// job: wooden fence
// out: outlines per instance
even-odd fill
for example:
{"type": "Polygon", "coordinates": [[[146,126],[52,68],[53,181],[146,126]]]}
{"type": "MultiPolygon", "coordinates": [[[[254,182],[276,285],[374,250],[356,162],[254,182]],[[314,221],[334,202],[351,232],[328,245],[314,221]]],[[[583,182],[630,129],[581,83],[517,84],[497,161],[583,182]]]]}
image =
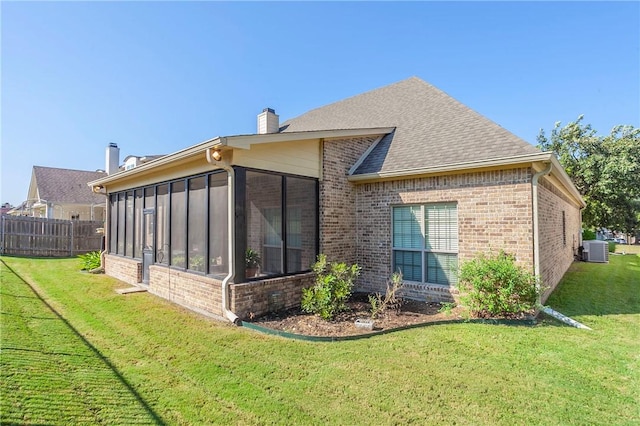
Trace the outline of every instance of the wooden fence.
{"type": "Polygon", "coordinates": [[[1,218],[0,243],[0,254],[7,255],[38,257],[70,257],[81,254],[102,249],[103,234],[98,230],[104,226],[103,221],[94,221],[64,220],[4,215],[1,218]]]}

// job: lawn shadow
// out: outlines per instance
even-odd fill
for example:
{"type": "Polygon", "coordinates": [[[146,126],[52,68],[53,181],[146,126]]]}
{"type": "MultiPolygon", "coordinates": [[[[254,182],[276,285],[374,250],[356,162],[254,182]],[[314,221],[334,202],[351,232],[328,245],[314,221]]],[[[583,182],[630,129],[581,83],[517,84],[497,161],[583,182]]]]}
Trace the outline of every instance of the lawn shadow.
{"type": "MultiPolygon", "coordinates": [[[[55,315],[55,318],[43,318],[29,317],[33,319],[57,319],[83,344],[85,351],[81,346],[78,351],[86,354],[57,351],[50,351],[40,348],[36,349],[24,347],[17,345],[2,347],[3,357],[3,365],[13,359],[16,365],[23,365],[25,370],[42,368],[42,374],[46,376],[45,383],[56,380],[60,375],[56,370],[55,365],[68,357],[79,358],[95,359],[98,365],[83,364],[77,367],[80,374],[84,374],[85,368],[87,374],[82,377],[90,389],[85,389],[85,396],[93,401],[99,407],[89,407],[90,411],[96,410],[113,411],[127,404],[137,405],[147,416],[150,420],[144,421],[135,413],[119,413],[117,418],[119,422],[130,424],[167,424],[158,413],[157,414],[115,366],[60,313],[42,297],[39,291],[1,259],[2,264],[21,282],[25,284],[40,302],[55,315]],[[102,401],[97,400],[97,395],[90,395],[95,389],[105,396],[104,404],[109,406],[100,406],[102,401]],[[114,376],[123,388],[117,389],[112,381],[114,376]]],[[[44,389],[23,389],[22,384],[13,384],[21,388],[18,392],[27,393],[26,397],[31,404],[31,412],[40,413],[46,417],[55,416],[56,406],[60,405],[60,400],[52,400],[44,389]]],[[[2,424],[12,424],[4,421],[11,421],[3,415],[2,424]]],[[[84,417],[77,419],[80,423],[90,420],[84,417]]],[[[79,403],[75,399],[69,396],[69,402],[79,403]]],[[[70,381],[69,377],[63,377],[61,381],[70,381]]],[[[56,339],[63,340],[66,336],[60,335],[56,339]]],[[[19,380],[19,374],[12,379],[19,380]]]]}

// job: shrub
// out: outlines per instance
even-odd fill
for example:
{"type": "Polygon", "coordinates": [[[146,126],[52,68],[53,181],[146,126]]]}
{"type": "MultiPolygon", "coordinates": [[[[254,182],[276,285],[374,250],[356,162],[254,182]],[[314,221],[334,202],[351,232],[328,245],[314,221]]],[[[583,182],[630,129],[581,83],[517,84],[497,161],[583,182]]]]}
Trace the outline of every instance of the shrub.
{"type": "Polygon", "coordinates": [[[588,229],[584,229],[582,233],[582,241],[595,240],[596,240],[596,233],[593,231],[588,229]]]}
{"type": "Polygon", "coordinates": [[[512,317],[532,310],[536,305],[539,292],[535,276],[515,264],[515,257],[501,250],[498,254],[486,256],[482,253],[474,259],[464,263],[461,267],[459,277],[459,289],[466,294],[461,295],[461,300],[470,310],[472,315],[480,317],[512,317]]]}
{"type": "Polygon", "coordinates": [[[385,312],[388,309],[392,309],[399,311],[404,300],[398,295],[399,290],[403,287],[403,281],[401,272],[393,273],[388,283],[385,295],[383,297],[379,292],[374,295],[369,295],[368,299],[371,306],[371,318],[374,319],[385,312]]]}
{"type": "Polygon", "coordinates": [[[355,278],[360,274],[360,267],[356,264],[349,266],[344,263],[339,263],[335,262],[327,264],[326,255],[320,254],[316,262],[312,268],[316,276],[314,286],[303,290],[302,301],[301,306],[303,311],[316,314],[326,320],[330,320],[334,318],[337,313],[346,309],[346,302],[350,296],[355,278]]]}
{"type": "Polygon", "coordinates": [[[77,256],[81,259],[81,266],[82,266],[81,270],[85,270],[89,271],[101,267],[101,254],[98,250],[77,256]]]}

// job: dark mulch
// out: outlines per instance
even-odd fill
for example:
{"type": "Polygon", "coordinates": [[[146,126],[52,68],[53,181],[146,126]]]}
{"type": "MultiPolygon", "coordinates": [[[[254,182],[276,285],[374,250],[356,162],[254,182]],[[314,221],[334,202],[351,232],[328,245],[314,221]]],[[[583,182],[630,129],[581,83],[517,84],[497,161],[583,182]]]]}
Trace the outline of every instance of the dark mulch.
{"type": "MultiPolygon", "coordinates": [[[[356,319],[370,318],[371,307],[365,294],[354,294],[347,304],[348,310],[337,315],[333,321],[326,321],[315,315],[302,312],[299,308],[292,309],[283,312],[269,314],[259,318],[253,318],[252,322],[264,327],[291,333],[314,336],[346,336],[364,334],[371,332],[354,326],[356,319]]],[[[442,305],[438,303],[422,302],[410,300],[406,300],[399,310],[389,310],[375,319],[374,332],[419,324],[459,319],[463,319],[460,307],[454,307],[448,312],[440,312],[442,305]]]]}

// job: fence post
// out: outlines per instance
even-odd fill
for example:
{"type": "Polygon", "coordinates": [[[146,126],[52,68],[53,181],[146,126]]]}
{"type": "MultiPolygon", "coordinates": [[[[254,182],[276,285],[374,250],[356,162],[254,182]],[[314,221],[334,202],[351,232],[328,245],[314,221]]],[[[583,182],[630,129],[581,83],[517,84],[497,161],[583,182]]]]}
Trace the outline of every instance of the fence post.
{"type": "Polygon", "coordinates": [[[6,224],[5,216],[3,214],[1,217],[1,228],[0,233],[1,231],[0,250],[0,255],[3,255],[5,252],[5,238],[6,232],[5,228],[6,224]]]}
{"type": "Polygon", "coordinates": [[[72,219],[70,222],[70,257],[73,257],[74,248],[73,250],[74,242],[74,224],[72,219]]]}

